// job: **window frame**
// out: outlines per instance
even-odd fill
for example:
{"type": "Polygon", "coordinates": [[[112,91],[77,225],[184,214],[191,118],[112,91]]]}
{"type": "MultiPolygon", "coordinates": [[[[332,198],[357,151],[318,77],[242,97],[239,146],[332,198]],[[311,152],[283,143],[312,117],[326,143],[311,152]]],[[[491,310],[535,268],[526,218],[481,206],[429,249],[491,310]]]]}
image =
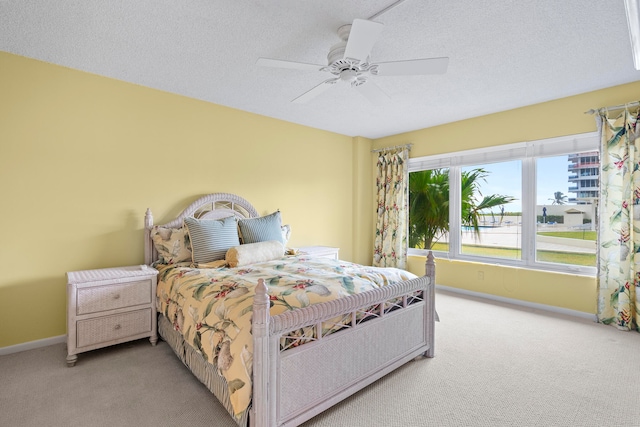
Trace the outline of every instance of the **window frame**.
{"type": "MultiPolygon", "coordinates": [[[[597,269],[596,267],[567,264],[559,264],[540,262],[536,260],[536,203],[537,187],[536,160],[540,158],[592,151],[600,151],[599,132],[591,132],[579,134],[489,147],[414,158],[409,159],[409,173],[428,169],[449,168],[449,192],[450,196],[449,223],[449,251],[432,251],[435,257],[456,260],[564,273],[595,276],[597,269]],[[460,253],[461,209],[461,168],[467,166],[472,166],[520,159],[522,163],[522,222],[521,259],[508,259],[460,253]]],[[[423,249],[408,248],[408,256],[426,256],[429,250],[423,249]]]]}

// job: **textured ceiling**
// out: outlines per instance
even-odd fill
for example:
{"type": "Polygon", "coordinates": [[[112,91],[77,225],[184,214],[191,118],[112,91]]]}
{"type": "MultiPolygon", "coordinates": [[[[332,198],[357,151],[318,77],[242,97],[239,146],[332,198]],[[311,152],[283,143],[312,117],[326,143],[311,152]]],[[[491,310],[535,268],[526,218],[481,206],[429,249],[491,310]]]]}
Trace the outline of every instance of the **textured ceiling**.
{"type": "MultiPolygon", "coordinates": [[[[258,67],[254,64],[259,56],[326,65],[328,49],[339,41],[336,28],[358,18],[368,18],[392,4],[395,0],[198,0],[0,0],[0,50],[246,111],[347,135],[376,138],[510,109],[640,80],[640,72],[634,70],[623,0],[407,0],[376,19],[386,26],[372,53],[372,62],[447,56],[450,60],[446,75],[375,77],[375,82],[392,99],[377,106],[346,85],[338,85],[302,106],[289,101],[328,78],[326,73],[258,67]]],[[[630,94],[630,100],[640,98],[640,94],[630,94]]]]}

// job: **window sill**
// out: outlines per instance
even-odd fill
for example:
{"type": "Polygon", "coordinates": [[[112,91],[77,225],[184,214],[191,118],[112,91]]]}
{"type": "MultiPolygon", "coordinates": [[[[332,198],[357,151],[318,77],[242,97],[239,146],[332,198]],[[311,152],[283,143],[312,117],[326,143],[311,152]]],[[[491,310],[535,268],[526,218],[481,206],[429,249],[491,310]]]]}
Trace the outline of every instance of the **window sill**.
{"type": "MultiPolygon", "coordinates": [[[[501,259],[497,258],[465,255],[461,254],[454,256],[447,252],[439,251],[433,251],[433,254],[436,259],[442,259],[450,261],[456,261],[472,263],[477,263],[502,267],[517,268],[566,274],[595,277],[597,273],[596,267],[557,264],[534,262],[529,262],[522,260],[501,259]]],[[[428,250],[416,249],[410,248],[408,251],[408,256],[417,256],[426,257],[428,250]]]]}

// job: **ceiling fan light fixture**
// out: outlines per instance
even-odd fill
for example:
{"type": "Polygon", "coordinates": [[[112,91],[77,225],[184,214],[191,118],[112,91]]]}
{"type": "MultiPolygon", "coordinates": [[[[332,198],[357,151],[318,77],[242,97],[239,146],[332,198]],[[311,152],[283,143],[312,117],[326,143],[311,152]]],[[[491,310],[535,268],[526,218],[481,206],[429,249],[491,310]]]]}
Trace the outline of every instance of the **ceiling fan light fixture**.
{"type": "Polygon", "coordinates": [[[634,66],[636,70],[640,70],[640,0],[624,0],[628,26],[634,62],[634,66]]]}
{"type": "Polygon", "coordinates": [[[350,69],[345,69],[340,72],[340,78],[342,81],[350,83],[350,82],[354,82],[358,76],[358,74],[356,70],[350,69]]]}

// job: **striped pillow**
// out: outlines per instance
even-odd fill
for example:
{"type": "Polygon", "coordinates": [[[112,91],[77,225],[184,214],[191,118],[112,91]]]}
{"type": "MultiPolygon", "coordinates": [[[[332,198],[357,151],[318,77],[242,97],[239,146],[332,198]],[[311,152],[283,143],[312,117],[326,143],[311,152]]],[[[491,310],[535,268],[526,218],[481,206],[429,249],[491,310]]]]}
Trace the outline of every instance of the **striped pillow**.
{"type": "Polygon", "coordinates": [[[194,263],[207,263],[225,258],[226,252],[229,248],[239,245],[239,241],[237,227],[237,221],[235,217],[232,216],[221,219],[206,219],[202,220],[191,217],[185,218],[184,221],[188,230],[191,243],[194,263]]]}
{"type": "Polygon", "coordinates": [[[284,245],[281,224],[281,216],[279,210],[269,215],[257,218],[240,219],[238,224],[242,238],[243,244],[247,244],[275,240],[284,245]]]}

